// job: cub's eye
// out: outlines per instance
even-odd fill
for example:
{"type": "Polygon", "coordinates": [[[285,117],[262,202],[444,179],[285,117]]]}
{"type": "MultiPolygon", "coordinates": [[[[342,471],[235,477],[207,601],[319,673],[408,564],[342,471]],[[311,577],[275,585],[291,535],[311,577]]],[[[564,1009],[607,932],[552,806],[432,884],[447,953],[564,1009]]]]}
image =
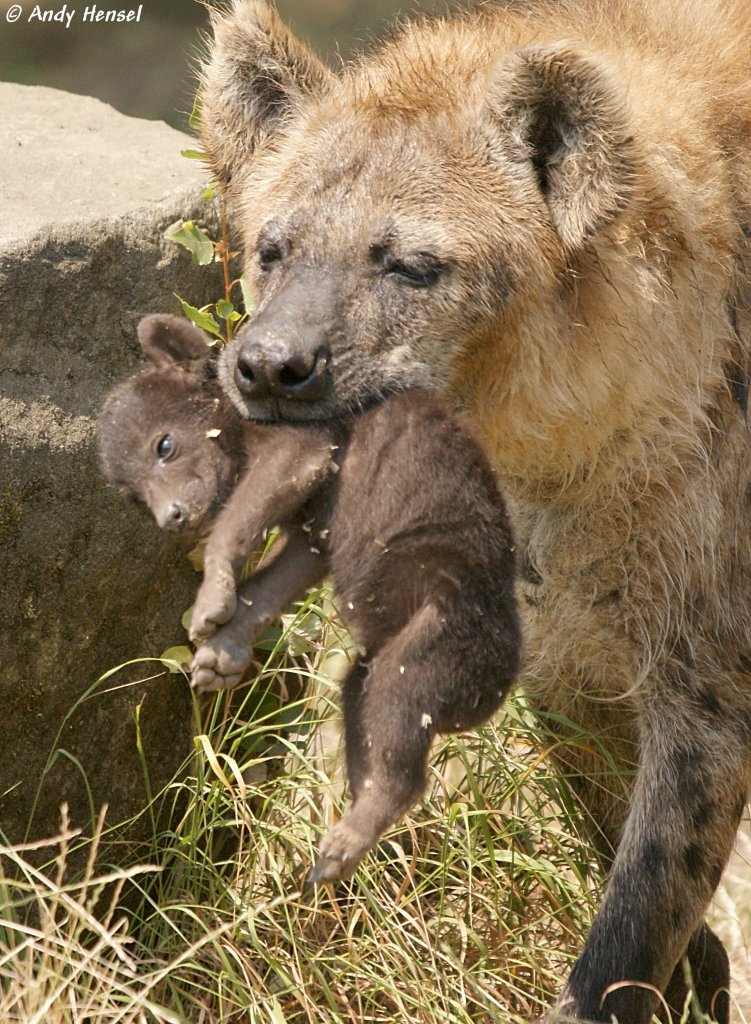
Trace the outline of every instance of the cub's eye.
{"type": "Polygon", "coordinates": [[[259,241],[257,249],[260,268],[264,271],[270,270],[274,265],[282,260],[284,253],[280,244],[267,239],[259,241]]]}
{"type": "Polygon", "coordinates": [[[156,453],[158,458],[164,462],[175,456],[177,452],[177,446],[175,441],[171,434],[165,434],[156,442],[156,453]]]}

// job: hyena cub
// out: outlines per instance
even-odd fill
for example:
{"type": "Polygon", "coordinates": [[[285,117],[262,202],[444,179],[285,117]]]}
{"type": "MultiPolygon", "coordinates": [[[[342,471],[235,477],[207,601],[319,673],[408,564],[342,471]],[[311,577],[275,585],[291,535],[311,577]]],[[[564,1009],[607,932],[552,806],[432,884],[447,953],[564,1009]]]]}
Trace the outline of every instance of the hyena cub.
{"type": "Polygon", "coordinates": [[[240,420],[213,382],[203,337],[186,320],[155,315],[140,322],[141,344],[154,365],[117,388],[106,403],[98,424],[104,474],[150,507],[161,528],[196,533],[213,523],[205,553],[205,575],[193,612],[190,635],[200,645],[193,664],[193,686],[203,691],[236,685],[247,663],[256,632],[306,587],[329,571],[345,618],[358,645],[358,656],[343,685],[346,760],[353,805],[324,839],[311,879],[319,883],[348,876],[382,833],[424,791],[427,754],[435,734],[477,727],[501,705],[518,667],[520,636],[513,590],[514,550],[505,507],[486,457],[461,423],[432,395],[416,390],[399,393],[357,415],[330,422],[260,425],[240,420]],[[264,531],[277,524],[282,527],[282,545],[238,590],[234,576],[264,531]]]}

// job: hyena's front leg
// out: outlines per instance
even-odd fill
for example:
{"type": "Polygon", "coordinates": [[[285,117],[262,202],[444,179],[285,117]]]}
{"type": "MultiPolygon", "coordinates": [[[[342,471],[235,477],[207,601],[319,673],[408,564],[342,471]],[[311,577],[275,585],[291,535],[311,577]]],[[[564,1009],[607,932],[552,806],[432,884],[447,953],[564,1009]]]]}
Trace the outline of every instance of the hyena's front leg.
{"type": "MultiPolygon", "coordinates": [[[[602,904],[575,968],[547,1021],[567,1020],[609,1022],[615,1017],[622,1024],[648,1024],[659,1003],[658,993],[674,987],[671,976],[687,950],[694,970],[703,971],[698,947],[707,936],[701,929],[704,912],[719,882],[748,797],[750,769],[746,717],[715,711],[703,715],[696,705],[671,709],[665,699],[643,722],[642,755],[628,815],[602,904]]],[[[706,973],[695,985],[705,1011],[727,1024],[727,1000],[717,996],[706,973]]],[[[726,977],[721,970],[716,977],[723,983],[726,977]]]]}

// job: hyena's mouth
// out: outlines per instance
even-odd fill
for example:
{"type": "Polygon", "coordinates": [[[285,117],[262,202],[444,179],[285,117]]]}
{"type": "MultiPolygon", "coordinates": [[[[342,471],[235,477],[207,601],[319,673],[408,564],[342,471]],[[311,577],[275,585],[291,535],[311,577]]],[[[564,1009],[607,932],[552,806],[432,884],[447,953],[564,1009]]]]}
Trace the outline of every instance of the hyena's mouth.
{"type": "Polygon", "coordinates": [[[414,357],[406,345],[370,358],[355,344],[295,348],[288,344],[276,346],[252,343],[248,337],[238,336],[222,355],[219,368],[220,383],[243,417],[259,422],[327,420],[357,414],[379,403],[396,392],[414,388],[436,388],[428,366],[414,357]]]}
{"type": "Polygon", "coordinates": [[[233,378],[221,381],[223,388],[242,417],[257,422],[302,422],[335,418],[348,410],[337,407],[335,400],[333,390],[329,400],[314,402],[280,398],[271,396],[253,399],[246,397],[237,387],[233,378]]]}

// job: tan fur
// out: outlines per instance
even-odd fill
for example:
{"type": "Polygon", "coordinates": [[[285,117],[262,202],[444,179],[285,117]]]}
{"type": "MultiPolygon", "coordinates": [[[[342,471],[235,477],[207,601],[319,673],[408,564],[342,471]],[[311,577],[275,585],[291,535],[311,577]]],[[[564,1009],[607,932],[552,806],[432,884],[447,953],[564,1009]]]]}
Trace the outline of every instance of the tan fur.
{"type": "MultiPolygon", "coordinates": [[[[333,276],[336,335],[330,362],[340,404],[352,404],[396,385],[433,384],[454,395],[467,408],[507,490],[526,552],[527,659],[523,682],[541,716],[562,715],[598,733],[620,766],[640,765],[630,795],[617,778],[603,778],[604,758],[573,743],[557,756],[582,777],[578,788],[607,862],[619,847],[602,912],[560,1005],[576,1015],[623,1013],[622,1024],[648,1021],[652,997],[615,995],[597,1009],[604,986],[629,970],[662,988],[697,927],[730,849],[751,773],[751,444],[742,400],[749,376],[751,191],[751,7],[746,0],[565,0],[485,7],[475,14],[408,25],[380,50],[334,75],[310,70],[310,55],[298,45],[288,68],[290,102],[273,114],[249,107],[237,69],[239,50],[254,67],[269,56],[242,43],[265,4],[241,3],[215,23],[216,43],[205,74],[204,138],[212,167],[231,192],[261,310],[284,289],[284,271],[263,275],[253,256],[259,235],[273,222],[295,241],[287,259],[333,276]],[[395,224],[401,250],[437,252],[450,268],[436,287],[406,298],[373,282],[368,247],[395,224]],[[651,912],[675,917],[666,940],[647,932],[647,911],[627,889],[645,876],[647,849],[657,856],[651,912]],[[622,927],[641,936],[621,961],[602,935],[622,927]],[[549,111],[559,139],[535,134],[549,111]],[[712,807],[699,815],[697,790],[712,807]]],[[[283,413],[292,418],[336,413],[331,402],[283,413]]]]}

